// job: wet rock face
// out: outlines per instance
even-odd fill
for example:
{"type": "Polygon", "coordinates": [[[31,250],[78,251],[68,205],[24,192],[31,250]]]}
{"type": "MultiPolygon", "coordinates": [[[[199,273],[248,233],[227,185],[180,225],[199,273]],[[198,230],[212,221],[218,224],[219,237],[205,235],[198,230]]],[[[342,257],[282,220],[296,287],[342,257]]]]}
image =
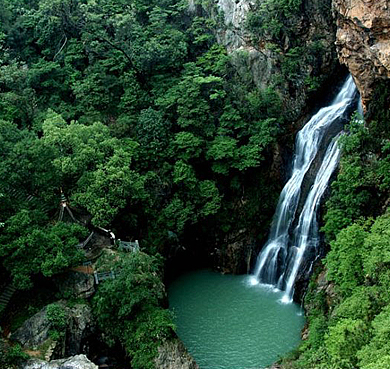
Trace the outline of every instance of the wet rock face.
{"type": "Polygon", "coordinates": [[[215,245],[221,248],[214,248],[213,255],[216,260],[215,264],[218,264],[217,270],[223,273],[236,274],[246,274],[250,272],[253,262],[257,255],[256,244],[252,238],[251,240],[250,233],[246,228],[227,234],[221,245],[215,245]]]}
{"type": "Polygon", "coordinates": [[[375,85],[378,81],[390,78],[390,4],[388,0],[333,0],[333,7],[337,22],[337,39],[336,43],[340,62],[346,65],[353,77],[362,97],[362,103],[366,110],[371,99],[375,85]]]}
{"type": "Polygon", "coordinates": [[[158,350],[158,355],[155,361],[155,365],[156,369],[200,369],[196,363],[193,358],[189,355],[184,346],[180,341],[176,340],[167,342],[160,346],[158,350]]]}
{"type": "Polygon", "coordinates": [[[32,359],[22,366],[21,369],[98,369],[98,366],[94,364],[84,355],[79,355],[71,357],[64,359],[56,360],[48,362],[41,360],[36,359],[32,359]]]}

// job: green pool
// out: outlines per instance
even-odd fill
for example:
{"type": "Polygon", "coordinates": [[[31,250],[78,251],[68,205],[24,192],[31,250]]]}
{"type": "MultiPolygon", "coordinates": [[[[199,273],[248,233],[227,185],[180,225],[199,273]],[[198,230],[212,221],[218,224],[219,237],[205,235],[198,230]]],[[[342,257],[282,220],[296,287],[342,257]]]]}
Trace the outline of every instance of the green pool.
{"type": "Polygon", "coordinates": [[[266,287],[250,285],[249,276],[241,276],[223,275],[206,270],[201,270],[183,275],[171,284],[168,291],[170,306],[176,317],[177,333],[199,365],[201,369],[257,369],[264,368],[276,361],[280,357],[298,346],[300,339],[300,332],[304,324],[304,318],[301,308],[295,304],[283,304],[279,302],[283,294],[266,287]]]}

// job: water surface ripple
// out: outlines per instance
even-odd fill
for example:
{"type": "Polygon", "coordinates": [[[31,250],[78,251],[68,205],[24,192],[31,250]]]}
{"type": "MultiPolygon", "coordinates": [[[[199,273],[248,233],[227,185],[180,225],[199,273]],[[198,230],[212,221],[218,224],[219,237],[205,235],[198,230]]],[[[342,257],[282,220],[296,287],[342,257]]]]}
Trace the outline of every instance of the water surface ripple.
{"type": "Polygon", "coordinates": [[[260,369],[266,367],[296,347],[300,341],[300,332],[304,323],[303,315],[300,307],[295,304],[280,304],[283,293],[260,285],[252,286],[248,276],[241,276],[223,275],[206,270],[201,270],[183,275],[171,284],[168,291],[170,306],[176,316],[177,331],[178,335],[197,362],[201,369],[260,369]]]}

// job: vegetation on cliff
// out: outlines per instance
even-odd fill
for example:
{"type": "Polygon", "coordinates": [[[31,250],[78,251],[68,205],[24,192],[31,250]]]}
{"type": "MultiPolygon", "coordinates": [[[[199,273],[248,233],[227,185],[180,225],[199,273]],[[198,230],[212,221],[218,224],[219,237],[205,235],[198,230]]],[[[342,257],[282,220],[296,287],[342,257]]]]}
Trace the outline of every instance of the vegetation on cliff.
{"type": "Polygon", "coordinates": [[[329,76],[323,69],[329,64],[329,57],[332,52],[332,40],[327,39],[333,34],[330,30],[318,29],[310,30],[315,33],[308,35],[308,30],[314,23],[323,28],[325,23],[332,27],[332,21],[320,21],[314,18],[313,9],[320,14],[316,18],[331,19],[330,13],[331,1],[327,0],[315,5],[310,2],[301,0],[257,0],[251,8],[246,19],[246,28],[250,35],[254,47],[259,47],[272,52],[272,56],[277,62],[279,73],[273,74],[273,83],[280,88],[287,88],[290,94],[301,90],[303,84],[309,92],[314,92],[319,89],[329,76]]]}
{"type": "Polygon", "coordinates": [[[273,146],[285,129],[280,97],[270,88],[260,92],[254,85],[236,74],[224,49],[216,44],[211,28],[213,20],[200,16],[190,17],[186,12],[186,1],[58,0],[0,0],[0,196],[0,261],[3,268],[2,281],[23,290],[31,288],[39,277],[51,277],[83,262],[85,258],[76,245],[88,235],[88,228],[99,226],[112,229],[120,238],[141,237],[143,253],[135,259],[126,256],[114,267],[123,271],[118,278],[102,284],[93,300],[94,312],[109,344],[119,340],[130,357],[134,368],[147,368],[156,352],[156,343],[171,335],[172,321],[164,307],[164,292],[159,254],[169,255],[181,244],[202,251],[193,235],[200,239],[207,233],[211,245],[226,234],[262,223],[264,228],[257,233],[265,232],[277,195],[278,183],[273,184],[268,174],[272,162],[273,146]],[[61,193],[86,224],[58,220],[61,193]]]}
{"type": "Polygon", "coordinates": [[[343,138],[341,167],[337,179],[332,185],[332,194],[326,205],[325,224],[323,228],[330,250],[323,262],[328,282],[327,289],[319,288],[314,277],[305,299],[305,304],[308,309],[308,338],[294,354],[294,358],[286,361],[286,368],[318,368],[347,369],[351,368],[372,369],[388,368],[390,364],[389,325],[389,316],[390,301],[388,292],[390,287],[389,269],[390,241],[390,217],[388,211],[388,205],[390,188],[389,175],[389,141],[390,133],[388,123],[390,119],[388,87],[384,84],[377,88],[375,101],[371,103],[366,123],[356,116],[349,124],[349,134],[343,138]]]}
{"type": "MultiPolygon", "coordinates": [[[[206,253],[229,234],[254,228],[259,239],[266,234],[280,185],[270,178],[274,146],[289,135],[283,104],[274,88],[258,90],[251,79],[235,71],[225,50],[214,41],[215,21],[198,12],[190,17],[185,0],[0,0],[0,243],[1,281],[23,290],[31,288],[39,276],[48,278],[84,261],[84,256],[75,246],[88,235],[88,229],[97,226],[109,228],[122,237],[142,238],[142,253],[104,261],[119,273],[116,279],[102,283],[91,302],[99,325],[109,344],[119,343],[125,348],[134,368],[151,368],[158,344],[171,335],[173,327],[170,315],[164,308],[165,298],[161,257],[173,254],[184,243],[188,253],[206,253]],[[61,191],[86,222],[87,226],[57,220],[61,191]],[[202,239],[210,243],[200,246],[202,239]]],[[[309,336],[287,365],[298,368],[377,369],[390,367],[389,318],[389,216],[386,212],[390,187],[390,165],[388,87],[380,86],[367,124],[356,118],[349,126],[350,135],[344,138],[341,168],[326,209],[324,231],[331,249],[324,263],[334,290],[332,300],[312,282],[306,300],[309,306],[309,336]]],[[[248,27],[256,44],[259,35],[279,60],[282,73],[274,78],[274,86],[283,83],[290,87],[304,84],[307,90],[316,90],[322,81],[317,55],[326,55],[320,33],[308,43],[300,43],[297,31],[289,28],[289,16],[297,16],[304,3],[300,0],[268,0],[248,17],[248,27]]],[[[24,357],[19,348],[0,340],[0,361],[8,365],[24,357]]]]}

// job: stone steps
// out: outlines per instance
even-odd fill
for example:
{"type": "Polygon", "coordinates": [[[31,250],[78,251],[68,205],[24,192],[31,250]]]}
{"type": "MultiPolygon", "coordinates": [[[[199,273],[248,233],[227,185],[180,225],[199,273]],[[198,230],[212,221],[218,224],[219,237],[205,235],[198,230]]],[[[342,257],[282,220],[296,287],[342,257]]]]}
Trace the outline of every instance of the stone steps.
{"type": "Polygon", "coordinates": [[[14,294],[16,290],[16,289],[13,284],[9,284],[3,291],[1,295],[0,296],[0,312],[2,312],[6,307],[14,294]]]}

